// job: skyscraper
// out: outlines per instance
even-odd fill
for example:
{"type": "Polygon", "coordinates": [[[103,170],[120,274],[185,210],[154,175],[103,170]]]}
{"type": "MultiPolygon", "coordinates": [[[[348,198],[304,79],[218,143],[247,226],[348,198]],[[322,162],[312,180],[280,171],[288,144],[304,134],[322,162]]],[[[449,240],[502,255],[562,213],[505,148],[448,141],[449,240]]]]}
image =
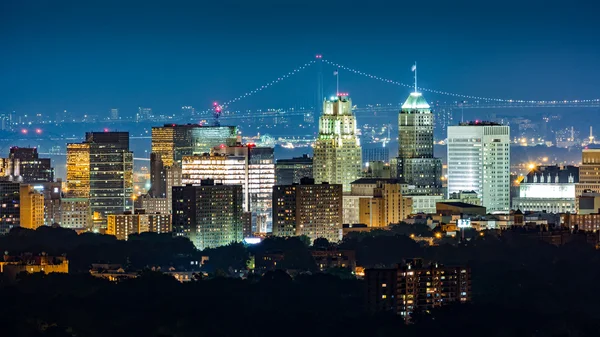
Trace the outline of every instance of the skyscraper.
{"type": "Polygon", "coordinates": [[[194,186],[190,185],[173,187],[173,215],[172,220],[173,236],[188,237],[198,249],[212,248],[226,245],[232,242],[239,242],[243,240],[242,229],[242,206],[243,198],[241,185],[215,185],[213,180],[208,179],[202,181],[200,186],[194,186]]]}
{"type": "Polygon", "coordinates": [[[503,126],[496,123],[486,122],[470,122],[448,127],[448,141],[447,145],[448,159],[448,194],[464,191],[475,191],[482,201],[482,205],[491,213],[501,213],[510,211],[510,126],[503,126]]]}
{"type": "Polygon", "coordinates": [[[362,176],[362,160],[360,143],[357,133],[356,119],[352,112],[352,104],[351,100],[347,95],[340,95],[332,100],[326,100],[323,104],[323,113],[319,121],[319,134],[314,147],[313,172],[315,183],[319,184],[323,182],[327,182],[331,184],[342,184],[344,191],[350,191],[350,183],[362,176]]]}
{"type": "Polygon", "coordinates": [[[138,112],[136,116],[136,121],[140,121],[149,120],[152,116],[152,109],[150,108],[139,107],[138,110],[138,112]]]}
{"type": "Polygon", "coordinates": [[[301,178],[312,178],[313,174],[313,158],[312,158],[305,154],[301,157],[297,157],[289,159],[278,159],[276,163],[276,184],[281,185],[290,185],[294,183],[300,183],[301,178]]]}
{"type": "Polygon", "coordinates": [[[0,214],[0,234],[5,234],[9,232],[12,227],[20,226],[20,184],[16,182],[6,181],[0,181],[0,202],[2,206],[2,210],[0,214]]]}
{"type": "Polygon", "coordinates": [[[600,149],[583,149],[582,154],[582,162],[579,168],[579,183],[575,184],[576,204],[577,211],[579,210],[578,197],[582,195],[584,191],[588,190],[593,192],[600,193],[600,149]]]}
{"type": "Polygon", "coordinates": [[[9,157],[1,160],[5,177],[8,176],[10,180],[26,183],[32,183],[51,182],[54,178],[54,170],[51,166],[51,160],[48,158],[39,158],[37,148],[10,147],[9,157]]]}
{"type": "Polygon", "coordinates": [[[33,185],[26,185],[24,184],[20,186],[20,227],[31,229],[36,229],[39,227],[44,225],[44,198],[43,194],[36,190],[35,190],[33,185]]]}
{"type": "Polygon", "coordinates": [[[241,185],[243,193],[243,210],[253,213],[252,219],[256,221],[252,225],[252,231],[264,233],[271,231],[272,221],[272,188],[275,183],[275,172],[273,154],[274,148],[258,147],[251,145],[221,146],[215,148],[212,154],[207,154],[184,157],[182,163],[182,184],[200,184],[203,179],[212,179],[216,182],[228,185],[241,185]]]}
{"type": "MultiPolygon", "coordinates": [[[[233,126],[222,126],[218,127],[210,126],[203,126],[195,124],[180,125],[174,124],[166,124],[162,127],[152,127],[151,170],[151,184],[150,195],[154,197],[167,197],[170,190],[169,181],[167,171],[170,171],[171,177],[177,177],[181,175],[181,163],[183,156],[189,156],[197,154],[210,153],[213,148],[221,145],[232,146],[236,144],[237,138],[237,128],[233,126]]],[[[179,182],[175,181],[175,185],[179,182]]]]}
{"type": "Polygon", "coordinates": [[[279,236],[295,236],[306,235],[312,240],[319,238],[325,238],[331,242],[337,242],[341,239],[343,211],[342,202],[342,186],[338,184],[315,184],[313,179],[303,178],[300,184],[286,185],[278,185],[273,187],[273,234],[279,236]]]}
{"type": "Polygon", "coordinates": [[[67,144],[67,166],[68,192],[71,196],[89,198],[91,211],[93,213],[97,212],[104,220],[108,214],[117,214],[130,209],[132,205],[133,185],[133,154],[129,149],[129,132],[87,132],[85,142],[78,144],[67,144]]]}
{"type": "Polygon", "coordinates": [[[118,120],[119,118],[119,110],[116,108],[112,108],[110,112],[110,119],[113,120],[118,120]]]}
{"type": "Polygon", "coordinates": [[[398,122],[399,136],[399,151],[397,161],[397,178],[403,179],[407,184],[415,186],[414,194],[431,195],[441,195],[441,169],[442,167],[440,158],[434,158],[433,147],[433,128],[434,118],[429,105],[420,92],[415,91],[411,93],[403,105],[399,114],[398,122]]]}

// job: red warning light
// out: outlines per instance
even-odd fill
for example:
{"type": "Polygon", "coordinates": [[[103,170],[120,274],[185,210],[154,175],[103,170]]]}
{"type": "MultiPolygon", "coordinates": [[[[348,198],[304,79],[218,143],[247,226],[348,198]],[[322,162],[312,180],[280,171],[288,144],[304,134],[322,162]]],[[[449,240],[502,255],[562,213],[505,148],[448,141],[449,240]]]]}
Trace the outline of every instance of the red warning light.
{"type": "Polygon", "coordinates": [[[104,132],[109,132],[109,129],[108,128],[104,128],[104,132]]]}
{"type": "Polygon", "coordinates": [[[42,130],[38,128],[35,130],[37,134],[41,134],[42,132],[42,130]]]}
{"type": "Polygon", "coordinates": [[[23,129],[22,128],[21,133],[26,134],[28,133],[28,130],[27,129],[23,129]]]}
{"type": "Polygon", "coordinates": [[[226,147],[225,146],[224,144],[220,144],[220,148],[222,149],[226,147]]]}

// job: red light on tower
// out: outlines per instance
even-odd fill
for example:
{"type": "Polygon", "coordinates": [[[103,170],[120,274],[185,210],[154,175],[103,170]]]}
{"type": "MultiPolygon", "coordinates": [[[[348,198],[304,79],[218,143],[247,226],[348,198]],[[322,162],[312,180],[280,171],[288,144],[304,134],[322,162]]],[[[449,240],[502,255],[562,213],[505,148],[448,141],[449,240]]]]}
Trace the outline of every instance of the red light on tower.
{"type": "Polygon", "coordinates": [[[38,128],[34,131],[38,134],[41,134],[42,132],[42,130],[38,128]]]}
{"type": "Polygon", "coordinates": [[[108,128],[104,128],[104,132],[109,132],[109,129],[108,128]]]}
{"type": "Polygon", "coordinates": [[[28,133],[28,130],[27,129],[23,129],[22,128],[21,133],[26,134],[28,133]]]}

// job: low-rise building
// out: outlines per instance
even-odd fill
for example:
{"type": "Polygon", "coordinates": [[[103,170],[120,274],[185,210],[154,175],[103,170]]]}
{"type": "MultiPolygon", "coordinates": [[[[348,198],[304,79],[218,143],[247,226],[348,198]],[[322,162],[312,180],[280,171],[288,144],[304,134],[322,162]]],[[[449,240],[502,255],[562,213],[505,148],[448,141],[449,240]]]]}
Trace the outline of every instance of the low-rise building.
{"type": "Polygon", "coordinates": [[[34,256],[30,254],[19,256],[11,256],[5,255],[3,260],[0,264],[0,273],[2,273],[5,279],[9,281],[13,281],[16,279],[17,275],[23,272],[32,273],[37,273],[42,272],[46,274],[53,273],[69,273],[69,263],[65,256],[52,257],[44,254],[38,256],[34,256]]]}
{"type": "Polygon", "coordinates": [[[367,305],[367,309],[372,313],[385,312],[393,313],[401,316],[408,322],[412,313],[421,310],[425,311],[448,304],[457,302],[463,303],[471,300],[471,276],[470,269],[464,266],[458,267],[447,267],[437,263],[424,264],[422,259],[412,259],[399,264],[396,268],[384,269],[367,269],[365,273],[367,305]]]}
{"type": "Polygon", "coordinates": [[[122,214],[114,214],[108,215],[108,218],[106,234],[116,236],[118,240],[127,240],[129,235],[147,232],[162,233],[171,233],[171,216],[167,214],[148,214],[142,211],[136,211],[136,213],[127,212],[122,214]]]}

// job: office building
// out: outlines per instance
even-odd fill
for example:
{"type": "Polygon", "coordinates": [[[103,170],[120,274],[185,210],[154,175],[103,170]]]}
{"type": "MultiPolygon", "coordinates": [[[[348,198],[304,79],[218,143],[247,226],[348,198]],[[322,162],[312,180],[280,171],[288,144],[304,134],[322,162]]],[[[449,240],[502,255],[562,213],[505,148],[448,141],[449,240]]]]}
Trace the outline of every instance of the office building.
{"type": "Polygon", "coordinates": [[[383,227],[400,222],[407,218],[412,212],[412,198],[404,196],[402,192],[406,190],[406,185],[401,183],[399,179],[381,178],[361,178],[351,183],[351,192],[343,195],[343,224],[364,224],[370,227],[383,227]]]}
{"type": "Polygon", "coordinates": [[[370,161],[366,163],[366,170],[363,177],[372,178],[382,178],[391,179],[391,169],[390,165],[381,161],[370,161]]]}
{"type": "Polygon", "coordinates": [[[399,148],[398,156],[394,162],[395,167],[392,171],[396,172],[396,178],[401,179],[409,185],[414,186],[410,193],[417,195],[442,195],[441,172],[442,166],[440,158],[434,158],[433,143],[434,143],[433,134],[434,116],[431,111],[430,106],[420,92],[411,92],[402,106],[398,116],[399,148]]]}
{"type": "Polygon", "coordinates": [[[278,159],[275,166],[276,174],[276,185],[290,185],[295,183],[298,184],[302,178],[313,178],[313,159],[306,154],[301,157],[297,157],[290,159],[278,159]]]}
{"type": "Polygon", "coordinates": [[[151,213],[149,214],[155,213],[170,214],[170,207],[168,204],[168,198],[154,198],[147,195],[142,195],[137,198],[136,199],[134,204],[136,209],[143,209],[147,213],[151,213]]]}
{"type": "Polygon", "coordinates": [[[0,204],[1,208],[0,217],[0,234],[6,234],[14,227],[20,226],[20,184],[16,182],[6,181],[0,181],[0,204]]]}
{"type": "Polygon", "coordinates": [[[528,173],[518,185],[519,195],[512,200],[512,209],[524,212],[573,213],[575,212],[576,198],[575,187],[579,180],[579,168],[574,166],[537,166],[528,173]]]}
{"type": "MultiPolygon", "coordinates": [[[[582,149],[582,161],[579,167],[579,182],[575,186],[575,192],[577,198],[582,195],[584,191],[600,193],[600,149],[582,149]]],[[[578,205],[576,199],[576,209],[579,210],[578,205]]]]}
{"type": "Polygon", "coordinates": [[[313,168],[313,176],[317,184],[324,182],[343,185],[344,191],[350,191],[351,185],[349,184],[362,176],[362,154],[359,139],[357,132],[356,118],[352,111],[352,103],[349,97],[344,95],[340,95],[332,100],[326,100],[323,105],[323,113],[319,121],[319,134],[314,147],[313,168]]]}
{"type": "Polygon", "coordinates": [[[426,266],[421,259],[411,259],[399,264],[396,268],[384,269],[365,269],[367,308],[370,313],[392,313],[403,317],[406,322],[410,321],[412,312],[421,311],[425,312],[452,303],[464,303],[471,300],[471,276],[470,269],[466,267],[446,267],[434,262],[426,266]]]}
{"type": "Polygon", "coordinates": [[[115,236],[119,240],[128,240],[129,235],[150,232],[161,234],[171,232],[171,217],[167,214],[151,214],[141,211],[140,212],[136,211],[135,213],[130,212],[126,212],[122,214],[114,214],[108,215],[107,227],[106,234],[115,236]]]}
{"type": "Polygon", "coordinates": [[[88,228],[92,228],[92,214],[90,208],[90,198],[62,198],[61,200],[59,225],[64,228],[79,229],[88,228]]]}
{"type": "Polygon", "coordinates": [[[448,194],[464,191],[474,191],[482,199],[482,205],[491,213],[507,213],[510,209],[510,126],[503,126],[496,123],[476,121],[472,122],[462,123],[458,126],[449,126],[448,131],[447,149],[448,157],[448,194]]]}
{"type": "Polygon", "coordinates": [[[241,185],[228,185],[214,184],[214,181],[208,179],[202,181],[200,186],[194,186],[190,185],[173,187],[172,223],[173,235],[189,238],[197,249],[215,248],[234,242],[241,242],[243,238],[242,218],[243,214],[243,194],[241,185]]]}
{"type": "Polygon", "coordinates": [[[168,194],[171,190],[171,186],[180,186],[181,168],[181,161],[184,156],[200,155],[211,152],[213,148],[221,145],[230,146],[236,145],[237,139],[237,128],[233,126],[204,126],[196,124],[176,125],[178,124],[165,124],[163,127],[152,127],[151,162],[151,184],[150,195],[153,197],[164,197],[169,198],[168,194]]]}
{"type": "Polygon", "coordinates": [[[25,183],[37,183],[54,181],[54,170],[51,166],[51,162],[49,158],[39,158],[37,148],[10,147],[9,158],[1,159],[3,175],[8,177],[9,180],[25,183]]]}
{"type": "Polygon", "coordinates": [[[44,197],[42,193],[38,191],[31,185],[22,184],[20,187],[20,227],[31,229],[36,229],[39,227],[44,225],[44,197]]]}
{"type": "Polygon", "coordinates": [[[294,236],[307,235],[312,241],[318,238],[325,238],[331,242],[337,242],[341,239],[343,210],[342,205],[342,186],[338,184],[330,184],[326,183],[316,184],[313,179],[303,178],[300,184],[284,185],[273,186],[273,234],[279,236],[294,236]]]}
{"type": "Polygon", "coordinates": [[[389,163],[389,148],[382,146],[384,147],[368,148],[362,147],[362,158],[363,166],[370,162],[374,162],[379,161],[385,163],[389,163]]]}
{"type": "Polygon", "coordinates": [[[200,184],[203,179],[211,179],[218,183],[226,185],[241,185],[243,196],[243,210],[254,214],[253,218],[257,222],[252,225],[253,232],[267,233],[272,231],[272,190],[275,180],[275,171],[273,155],[273,148],[259,147],[251,145],[221,146],[215,148],[212,154],[207,154],[191,156],[184,156],[182,162],[182,184],[200,184]]]}
{"type": "Polygon", "coordinates": [[[119,120],[119,110],[116,108],[112,108],[110,111],[110,119],[113,120],[119,120]]]}
{"type": "Polygon", "coordinates": [[[133,154],[129,149],[129,134],[125,132],[87,132],[85,142],[78,144],[67,144],[67,177],[68,193],[70,197],[90,198],[91,213],[97,213],[102,220],[99,225],[104,226],[107,214],[118,214],[131,209],[133,202],[133,154]]]}
{"type": "Polygon", "coordinates": [[[594,192],[590,190],[582,192],[582,195],[577,197],[578,210],[577,214],[581,215],[585,215],[596,214],[600,213],[600,193],[594,192]]]}
{"type": "Polygon", "coordinates": [[[360,198],[359,203],[359,223],[365,224],[369,227],[376,227],[381,228],[386,227],[392,224],[397,224],[408,218],[412,211],[412,199],[409,197],[403,197],[401,190],[401,185],[398,183],[382,181],[377,181],[372,196],[360,198]]]}

